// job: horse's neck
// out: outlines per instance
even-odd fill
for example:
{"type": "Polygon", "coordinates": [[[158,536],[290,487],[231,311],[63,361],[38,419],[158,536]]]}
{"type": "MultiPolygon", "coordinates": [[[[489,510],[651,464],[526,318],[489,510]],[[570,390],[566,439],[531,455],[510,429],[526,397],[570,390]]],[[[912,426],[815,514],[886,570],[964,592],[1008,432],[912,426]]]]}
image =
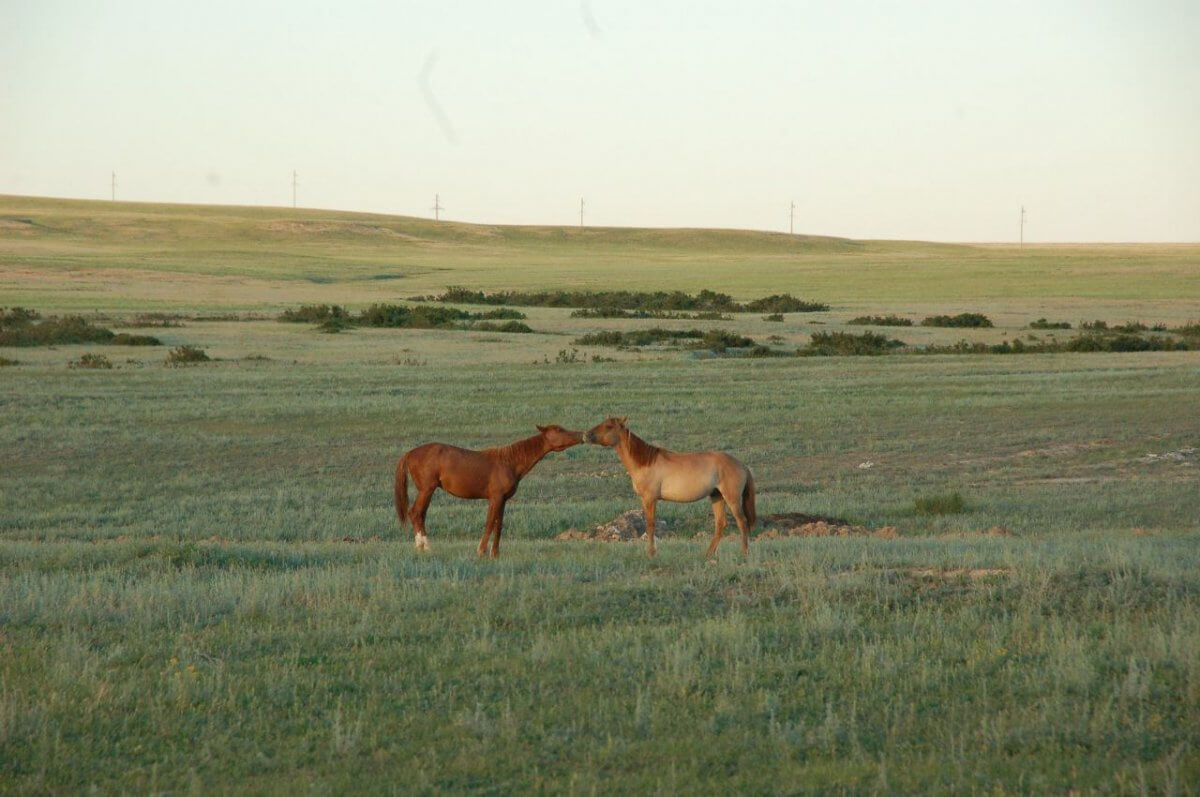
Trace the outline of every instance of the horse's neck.
{"type": "Polygon", "coordinates": [[[498,458],[510,465],[521,476],[525,475],[542,458],[548,453],[544,438],[539,434],[516,442],[504,447],[493,450],[498,458]]]}
{"type": "Polygon", "coordinates": [[[627,469],[632,473],[650,465],[658,455],[660,449],[646,442],[631,432],[626,431],[617,450],[620,458],[627,469]]]}

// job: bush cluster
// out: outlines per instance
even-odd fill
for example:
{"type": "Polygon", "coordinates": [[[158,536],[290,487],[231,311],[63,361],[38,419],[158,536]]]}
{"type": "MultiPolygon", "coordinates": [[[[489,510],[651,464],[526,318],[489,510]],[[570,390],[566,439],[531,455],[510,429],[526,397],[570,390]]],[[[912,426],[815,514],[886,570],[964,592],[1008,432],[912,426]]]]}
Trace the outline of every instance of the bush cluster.
{"type": "Polygon", "coordinates": [[[1043,317],[1034,321],[1029,324],[1029,328],[1034,329],[1070,329],[1072,325],[1068,322],[1052,322],[1043,317]]]}
{"type": "Polygon", "coordinates": [[[596,345],[625,347],[644,346],[667,341],[690,340],[689,348],[710,350],[716,352],[723,352],[729,348],[741,348],[752,347],[756,345],[753,339],[723,329],[701,330],[697,329],[681,330],[672,330],[660,328],[623,331],[605,331],[583,335],[573,342],[577,345],[596,345]]]}
{"type": "Polygon", "coordinates": [[[450,286],[443,294],[417,299],[448,303],[589,308],[608,310],[746,312],[808,312],[829,310],[829,306],[823,303],[806,301],[787,294],[777,294],[740,304],[727,294],[705,290],[693,295],[680,291],[665,292],[611,291],[504,291],[488,293],[459,286],[450,286]]]}
{"type": "Polygon", "coordinates": [[[847,322],[851,325],[897,326],[912,326],[913,322],[909,319],[898,316],[894,315],[882,316],[875,315],[871,316],[859,316],[847,322]]]}
{"type": "Polygon", "coordinates": [[[0,346],[30,346],[87,343],[110,343],[115,336],[111,330],[92,325],[81,316],[67,316],[42,320],[39,314],[25,308],[15,307],[7,311],[0,309],[0,346]]]}
{"type": "Polygon", "coordinates": [[[425,305],[414,306],[376,303],[354,316],[341,305],[304,305],[298,308],[286,310],[278,316],[278,321],[298,323],[316,323],[321,332],[334,333],[357,326],[430,329],[447,328],[463,328],[505,332],[533,332],[528,326],[516,321],[526,318],[525,314],[509,308],[500,308],[480,313],[472,313],[454,308],[425,305]],[[489,323],[496,320],[505,320],[503,324],[489,323]],[[481,321],[472,327],[468,322],[481,321]]]}
{"type": "Polygon", "coordinates": [[[211,359],[204,350],[194,346],[188,345],[178,347],[174,348],[169,351],[165,361],[166,365],[175,366],[188,365],[197,363],[210,361],[211,359]]]}
{"type": "Polygon", "coordinates": [[[880,355],[888,353],[905,345],[902,341],[888,338],[884,335],[870,332],[865,332],[858,335],[842,332],[819,332],[811,334],[811,341],[807,347],[798,351],[798,355],[836,356],[880,355]]]}
{"type": "Polygon", "coordinates": [[[719,311],[700,311],[693,313],[658,310],[628,310],[612,307],[602,307],[594,308],[588,307],[575,310],[569,315],[574,318],[619,318],[654,319],[697,320],[731,320],[730,316],[719,311]]]}
{"type": "Polygon", "coordinates": [[[975,313],[962,313],[954,316],[940,315],[926,317],[920,322],[922,326],[941,327],[969,327],[974,328],[993,327],[992,321],[983,314],[975,313]]]}

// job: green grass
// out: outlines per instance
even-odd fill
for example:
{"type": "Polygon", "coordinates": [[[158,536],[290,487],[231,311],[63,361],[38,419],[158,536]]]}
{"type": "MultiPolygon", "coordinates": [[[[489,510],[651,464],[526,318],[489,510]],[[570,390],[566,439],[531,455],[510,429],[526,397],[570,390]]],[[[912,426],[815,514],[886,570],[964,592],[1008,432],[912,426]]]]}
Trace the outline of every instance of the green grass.
{"type": "Polygon", "coordinates": [[[893,241],[865,241],[734,230],[537,227],[478,225],[333,211],[61,200],[0,196],[0,266],[9,272],[1,283],[10,302],[47,309],[52,299],[66,310],[160,310],[225,306],[278,311],[286,303],[336,303],[360,305],[415,295],[440,293],[452,284],[479,290],[664,290],[709,288],[747,301],[782,292],[861,310],[896,309],[895,302],[911,303],[903,313],[988,311],[1040,302],[1060,316],[1085,299],[1125,312],[1128,300],[1159,303],[1170,320],[1186,321],[1200,290],[1200,245],[990,246],[893,241]]]}
{"type": "MultiPolygon", "coordinates": [[[[701,324],[796,349],[817,333],[856,333],[855,315],[987,313],[995,329],[905,328],[904,341],[917,346],[1014,341],[1039,317],[1195,325],[1195,247],[997,248],[809,239],[736,232],[479,227],[314,211],[133,205],[0,198],[0,279],[5,302],[59,315],[73,309],[121,332],[151,321],[166,348],[197,347],[214,360],[166,369],[161,350],[103,348],[113,369],[70,369],[99,345],[0,348],[22,364],[0,375],[0,793],[157,792],[954,793],[1194,793],[1200,771],[1200,447],[1190,407],[1200,383],[1200,351],[730,360],[692,351],[567,350],[580,335],[644,329],[641,319],[572,318],[569,308],[526,308],[533,334],[358,327],[340,336],[273,320],[283,308],[339,302],[350,312],[463,283],[481,289],[724,289],[742,301],[784,292],[830,301],[833,310],[765,321],[759,312],[701,324]],[[526,478],[509,506],[499,562],[474,559],[485,506],[437,494],[428,518],[433,554],[418,557],[392,510],[392,467],[404,449],[435,439],[478,448],[513,441],[550,422],[583,429],[610,415],[626,415],[637,433],[668,448],[729,450],[754,469],[760,514],[802,512],[899,529],[899,539],[785,539],[752,544],[747,562],[727,543],[712,565],[702,561],[709,506],[660,504],[659,515],[678,531],[647,561],[640,546],[554,541],[563,529],[590,527],[638,504],[613,452],[589,445],[550,455],[526,478]],[[962,512],[921,515],[918,500],[959,494],[962,512]],[[998,525],[1015,536],[981,536],[998,525]]],[[[695,318],[653,322],[675,332],[698,327],[695,318]]]]}

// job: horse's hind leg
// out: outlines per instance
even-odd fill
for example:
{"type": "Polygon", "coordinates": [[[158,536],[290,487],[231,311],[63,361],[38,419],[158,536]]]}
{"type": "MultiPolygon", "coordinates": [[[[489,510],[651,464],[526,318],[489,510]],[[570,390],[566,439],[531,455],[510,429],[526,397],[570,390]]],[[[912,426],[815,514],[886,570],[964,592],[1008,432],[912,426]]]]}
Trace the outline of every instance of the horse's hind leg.
{"type": "Polygon", "coordinates": [[[415,538],[415,548],[419,551],[429,551],[430,547],[425,528],[425,517],[434,492],[437,488],[436,485],[428,487],[421,485],[418,489],[418,494],[410,510],[410,519],[413,526],[415,538]]]}
{"type": "Polygon", "coordinates": [[[717,492],[712,498],[712,507],[715,525],[714,535],[706,553],[706,558],[711,558],[717,549],[721,540],[727,524],[723,497],[717,492]]]}
{"type": "Polygon", "coordinates": [[[727,499],[730,509],[734,516],[741,534],[741,546],[743,555],[748,554],[748,544],[750,528],[741,504],[740,495],[731,501],[727,499]]]}

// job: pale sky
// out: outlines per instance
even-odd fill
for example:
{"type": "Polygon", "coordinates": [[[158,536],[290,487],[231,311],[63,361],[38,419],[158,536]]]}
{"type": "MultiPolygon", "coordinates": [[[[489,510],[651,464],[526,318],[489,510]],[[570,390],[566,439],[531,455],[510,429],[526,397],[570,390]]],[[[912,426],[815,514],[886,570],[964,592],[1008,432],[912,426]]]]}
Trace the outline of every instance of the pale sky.
{"type": "Polygon", "coordinates": [[[591,0],[480,2],[163,2],[159,0],[0,0],[0,193],[108,199],[115,169],[118,199],[222,204],[291,205],[291,171],[298,171],[300,206],[428,216],[437,192],[448,219],[488,223],[577,224],[581,196],[588,225],[732,227],[786,231],[793,200],[796,232],[856,237],[968,241],[1016,240],[1020,205],[1027,207],[1027,241],[1200,241],[1200,3],[1196,0],[982,0],[770,2],[591,0]]]}

